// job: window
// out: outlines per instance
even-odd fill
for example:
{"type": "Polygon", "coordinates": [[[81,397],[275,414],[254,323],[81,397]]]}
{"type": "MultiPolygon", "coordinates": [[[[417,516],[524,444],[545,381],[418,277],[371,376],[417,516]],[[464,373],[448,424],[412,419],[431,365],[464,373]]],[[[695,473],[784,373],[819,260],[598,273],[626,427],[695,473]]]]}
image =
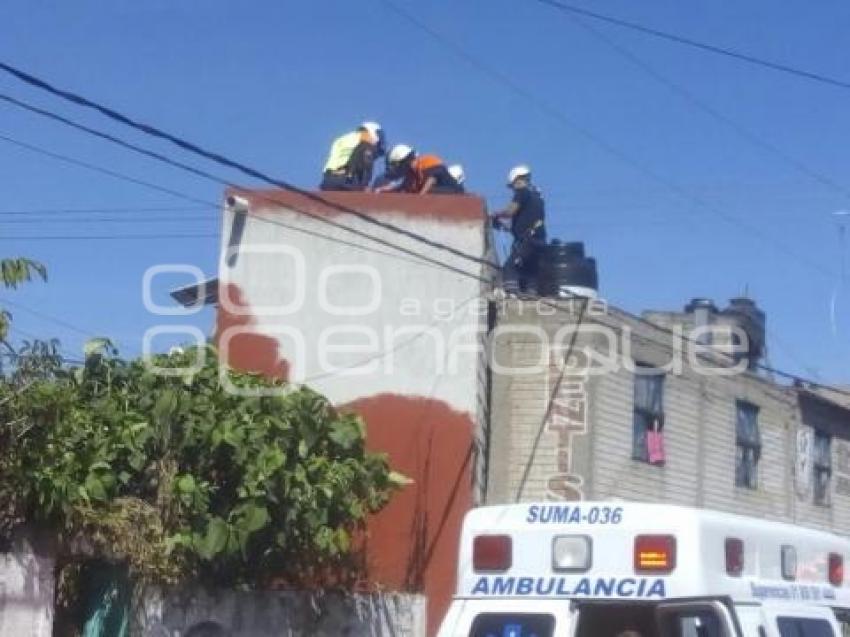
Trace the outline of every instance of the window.
{"type": "Polygon", "coordinates": [[[597,601],[579,604],[578,621],[574,637],[630,637],[634,637],[634,632],[643,637],[650,637],[659,635],[655,612],[655,605],[642,603],[638,604],[625,602],[615,603],[608,603],[597,601]]]}
{"type": "Polygon", "coordinates": [[[634,382],[633,441],[633,450],[632,455],[634,459],[655,464],[664,464],[664,453],[661,435],[664,423],[663,404],[663,393],[664,375],[653,371],[650,366],[638,366],[635,373],[634,382]]]}
{"type": "Polygon", "coordinates": [[[737,634],[729,608],[719,601],[696,601],[694,602],[673,602],[660,604],[658,610],[659,630],[651,634],[663,637],[730,637],[737,634]]]}
{"type": "Polygon", "coordinates": [[[737,409],[736,426],[736,463],[735,486],[751,489],[757,489],[758,466],[761,450],[761,442],[758,421],[759,408],[755,405],[744,401],[738,401],[736,405],[737,409]]]}
{"type": "Polygon", "coordinates": [[[668,629],[666,635],[674,637],[721,637],[723,634],[720,622],[716,614],[709,611],[705,611],[697,612],[696,611],[686,614],[681,614],[668,620],[666,627],[668,629]]]}
{"type": "Polygon", "coordinates": [[[551,637],[554,629],[554,616],[547,614],[501,613],[483,613],[474,618],[469,637],[551,637]]]}
{"type": "Polygon", "coordinates": [[[827,506],[831,503],[830,494],[831,477],[832,473],[831,458],[831,437],[824,433],[816,430],[814,436],[813,454],[814,488],[814,502],[817,504],[827,506]]]}
{"type": "Polygon", "coordinates": [[[841,630],[841,637],[850,637],[850,612],[845,609],[835,608],[833,610],[841,630]]]}
{"type": "Polygon", "coordinates": [[[824,619],[797,617],[777,617],[777,623],[781,637],[836,637],[829,622],[824,619]]]}

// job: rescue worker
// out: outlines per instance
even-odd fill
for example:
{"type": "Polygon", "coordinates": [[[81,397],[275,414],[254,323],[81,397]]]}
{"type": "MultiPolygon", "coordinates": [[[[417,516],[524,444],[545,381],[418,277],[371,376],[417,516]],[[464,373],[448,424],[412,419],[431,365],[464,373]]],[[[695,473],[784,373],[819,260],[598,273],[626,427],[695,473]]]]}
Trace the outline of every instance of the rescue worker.
{"type": "Polygon", "coordinates": [[[465,193],[465,188],[464,184],[465,180],[465,173],[462,165],[458,164],[454,164],[450,166],[449,165],[448,170],[449,174],[454,178],[459,187],[461,193],[465,193]]]}
{"type": "Polygon", "coordinates": [[[372,185],[372,191],[377,192],[399,192],[404,181],[403,176],[399,175],[390,165],[388,156],[385,160],[385,165],[384,172],[376,178],[372,185]]]}
{"type": "MultiPolygon", "coordinates": [[[[426,155],[418,156],[413,148],[404,144],[400,144],[393,147],[388,156],[388,175],[392,178],[401,177],[403,180],[399,192],[422,194],[461,194],[462,189],[449,172],[443,161],[435,155],[426,155]]],[[[388,187],[377,188],[377,192],[388,192],[388,187]]]]}
{"type": "Polygon", "coordinates": [[[323,178],[320,188],[326,191],[364,191],[371,184],[374,162],[385,153],[385,138],[383,130],[377,122],[364,122],[356,130],[341,136],[334,140],[324,169],[323,178]]]}
{"type": "Polygon", "coordinates": [[[503,268],[503,284],[506,292],[511,294],[524,293],[536,295],[539,255],[546,242],[544,199],[539,191],[531,182],[531,169],[525,165],[520,165],[510,169],[507,186],[513,190],[512,202],[503,210],[491,215],[495,226],[509,230],[513,236],[512,248],[503,268]]]}

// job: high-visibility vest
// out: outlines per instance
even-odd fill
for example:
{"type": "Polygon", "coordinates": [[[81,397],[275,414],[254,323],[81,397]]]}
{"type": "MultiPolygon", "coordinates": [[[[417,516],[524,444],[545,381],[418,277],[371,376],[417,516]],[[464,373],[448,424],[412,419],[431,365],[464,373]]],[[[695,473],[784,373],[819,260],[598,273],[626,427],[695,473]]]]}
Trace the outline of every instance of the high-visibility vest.
{"type": "Polygon", "coordinates": [[[332,144],[328,158],[323,171],[339,171],[344,169],[348,164],[353,152],[360,142],[364,140],[364,134],[360,131],[353,131],[337,138],[332,144]]]}
{"type": "Polygon", "coordinates": [[[445,164],[440,158],[434,155],[422,155],[415,158],[411,164],[410,169],[410,176],[407,187],[408,192],[418,193],[424,185],[426,180],[425,171],[445,164]]]}

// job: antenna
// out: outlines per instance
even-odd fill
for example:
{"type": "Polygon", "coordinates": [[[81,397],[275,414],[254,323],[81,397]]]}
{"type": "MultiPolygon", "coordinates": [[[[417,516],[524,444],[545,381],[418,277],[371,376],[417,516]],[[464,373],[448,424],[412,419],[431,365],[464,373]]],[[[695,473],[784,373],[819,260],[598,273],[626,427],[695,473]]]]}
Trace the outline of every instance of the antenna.
{"type": "Polygon", "coordinates": [[[831,213],[838,223],[839,258],[840,262],[839,279],[833,292],[830,303],[830,320],[833,336],[837,336],[836,310],[839,291],[843,288],[846,283],[846,221],[850,216],[850,211],[846,210],[841,210],[831,213]]]}

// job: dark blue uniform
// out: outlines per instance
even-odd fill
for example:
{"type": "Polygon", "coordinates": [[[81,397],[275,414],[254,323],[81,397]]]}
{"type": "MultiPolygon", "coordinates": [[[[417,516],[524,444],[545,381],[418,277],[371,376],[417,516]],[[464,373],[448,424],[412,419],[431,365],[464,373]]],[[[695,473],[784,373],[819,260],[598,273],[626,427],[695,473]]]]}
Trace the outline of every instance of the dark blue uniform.
{"type": "Polygon", "coordinates": [[[525,187],[515,189],[513,201],[519,208],[511,220],[511,232],[514,238],[512,249],[504,267],[504,286],[507,292],[523,292],[536,295],[540,249],[546,244],[545,217],[545,205],[542,195],[532,184],[525,187]]]}

